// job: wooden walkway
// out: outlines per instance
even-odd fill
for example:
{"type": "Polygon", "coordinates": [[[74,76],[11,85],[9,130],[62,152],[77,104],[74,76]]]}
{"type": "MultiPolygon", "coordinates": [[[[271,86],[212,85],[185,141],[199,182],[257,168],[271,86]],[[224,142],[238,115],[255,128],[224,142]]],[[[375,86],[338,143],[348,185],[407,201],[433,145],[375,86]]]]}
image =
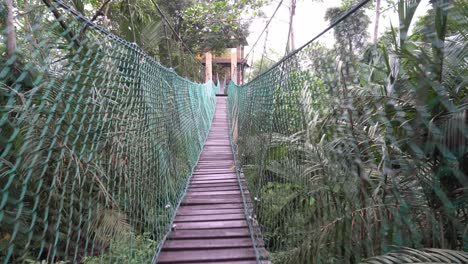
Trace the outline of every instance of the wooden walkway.
{"type": "Polygon", "coordinates": [[[245,264],[256,263],[255,254],[247,222],[245,218],[243,204],[238,181],[235,172],[234,159],[228,134],[228,125],[226,109],[226,96],[218,96],[214,120],[198,164],[190,183],[188,191],[176,215],[175,222],[175,231],[171,232],[163,247],[157,263],[192,263],[245,264]]]}

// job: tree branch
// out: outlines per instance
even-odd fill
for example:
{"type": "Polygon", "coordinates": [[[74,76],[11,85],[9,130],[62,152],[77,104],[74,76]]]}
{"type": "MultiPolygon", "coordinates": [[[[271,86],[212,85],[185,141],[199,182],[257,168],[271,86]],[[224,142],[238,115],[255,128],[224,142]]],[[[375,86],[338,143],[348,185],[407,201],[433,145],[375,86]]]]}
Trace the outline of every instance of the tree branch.
{"type": "Polygon", "coordinates": [[[104,8],[113,0],[106,0],[108,1],[104,2],[100,8],[91,19],[92,22],[96,20],[98,17],[103,15],[104,14],[103,12],[104,8]]]}
{"type": "MultiPolygon", "coordinates": [[[[107,7],[106,6],[113,0],[106,0],[102,5],[96,12],[92,18],[91,17],[91,22],[93,22],[100,16],[104,15],[103,9],[107,7]]],[[[90,25],[86,24],[82,31],[80,33],[79,39],[81,40],[83,38],[86,31],[89,27],[89,26],[90,25]]]]}
{"type": "Polygon", "coordinates": [[[59,11],[57,9],[50,1],[51,0],[42,0],[45,5],[47,6],[61,26],[67,33],[69,40],[73,41],[76,44],[74,45],[80,46],[80,44],[76,38],[75,40],[75,35],[71,29],[69,29],[63,20],[61,15],[59,11]]]}

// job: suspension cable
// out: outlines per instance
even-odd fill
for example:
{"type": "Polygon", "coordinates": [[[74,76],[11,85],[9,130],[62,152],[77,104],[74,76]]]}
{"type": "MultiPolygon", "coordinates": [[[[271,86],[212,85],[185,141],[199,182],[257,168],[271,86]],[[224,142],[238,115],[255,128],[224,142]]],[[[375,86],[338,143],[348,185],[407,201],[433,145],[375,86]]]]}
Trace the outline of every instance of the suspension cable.
{"type": "Polygon", "coordinates": [[[247,59],[249,55],[255,47],[258,42],[263,34],[266,30],[273,19],[277,12],[281,6],[283,2],[283,0],[281,0],[276,8],[274,12],[265,26],[263,30],[255,42],[250,50],[245,57],[245,59],[247,59]]]}
{"type": "Polygon", "coordinates": [[[297,49],[285,56],[266,71],[257,76],[253,79],[250,81],[252,81],[269,72],[274,68],[288,59],[306,47],[333,28],[338,24],[354,13],[367,3],[371,1],[372,0],[363,0],[350,8],[343,14],[337,19],[331,22],[329,26],[306,43],[297,49]]]}

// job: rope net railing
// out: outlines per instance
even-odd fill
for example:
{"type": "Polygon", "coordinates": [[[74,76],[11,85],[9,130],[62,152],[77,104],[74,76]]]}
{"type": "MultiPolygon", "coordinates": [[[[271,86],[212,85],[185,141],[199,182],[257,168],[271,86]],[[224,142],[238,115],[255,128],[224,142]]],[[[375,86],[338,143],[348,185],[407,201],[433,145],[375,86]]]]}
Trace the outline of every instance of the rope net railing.
{"type": "Polygon", "coordinates": [[[237,160],[251,197],[247,212],[256,237],[257,249],[265,246],[273,263],[418,263],[424,262],[463,263],[468,262],[468,209],[467,190],[468,184],[467,69],[467,5],[461,1],[433,1],[425,7],[418,1],[400,1],[380,15],[400,18],[374,43],[370,43],[367,27],[370,23],[367,15],[373,7],[366,0],[353,8],[330,9],[326,15],[336,24],[309,43],[281,60],[274,66],[242,87],[230,82],[228,90],[228,106],[230,129],[237,160]],[[427,8],[427,15],[417,21],[413,16],[417,8],[427,8]]]}
{"type": "Polygon", "coordinates": [[[25,7],[17,12],[15,32],[3,24],[0,66],[0,263],[149,263],[159,250],[171,223],[208,134],[214,112],[216,87],[212,83],[198,84],[181,77],[172,70],[163,67],[136,46],[107,32],[58,1],[48,7],[43,4],[25,7]],[[16,47],[10,52],[12,37],[16,47]]]}

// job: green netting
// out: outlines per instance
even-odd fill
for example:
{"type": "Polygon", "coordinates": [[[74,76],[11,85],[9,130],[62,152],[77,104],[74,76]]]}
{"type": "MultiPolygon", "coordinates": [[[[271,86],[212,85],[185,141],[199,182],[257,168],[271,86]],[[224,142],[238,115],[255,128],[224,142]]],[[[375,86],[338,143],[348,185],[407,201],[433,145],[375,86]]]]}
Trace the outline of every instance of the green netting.
{"type": "MultiPolygon", "coordinates": [[[[37,261],[71,263],[148,263],[159,249],[177,208],[207,136],[214,112],[216,87],[212,83],[202,84],[193,83],[179,76],[172,70],[165,68],[149,57],[136,46],[110,34],[61,4],[47,8],[43,3],[24,7],[16,13],[16,35],[17,47],[13,54],[6,54],[6,45],[9,35],[3,23],[0,66],[0,263],[31,263],[37,261]]],[[[192,74],[202,74],[201,69],[192,74]]]]}
{"type": "Polygon", "coordinates": [[[247,208],[253,227],[258,226],[263,232],[255,232],[258,242],[262,239],[273,263],[356,263],[366,260],[370,263],[402,263],[425,262],[468,263],[468,191],[468,92],[466,78],[468,72],[467,53],[467,4],[462,1],[432,1],[428,7],[418,7],[419,1],[397,1],[395,15],[391,7],[382,16],[399,17],[400,24],[389,27],[376,43],[369,43],[366,15],[373,9],[369,4],[346,13],[344,9],[334,9],[329,14],[338,24],[245,85],[239,87],[230,82],[228,108],[232,140],[251,195],[251,207],[247,208]],[[426,17],[417,23],[412,19],[416,8],[428,8],[426,17]]]}

